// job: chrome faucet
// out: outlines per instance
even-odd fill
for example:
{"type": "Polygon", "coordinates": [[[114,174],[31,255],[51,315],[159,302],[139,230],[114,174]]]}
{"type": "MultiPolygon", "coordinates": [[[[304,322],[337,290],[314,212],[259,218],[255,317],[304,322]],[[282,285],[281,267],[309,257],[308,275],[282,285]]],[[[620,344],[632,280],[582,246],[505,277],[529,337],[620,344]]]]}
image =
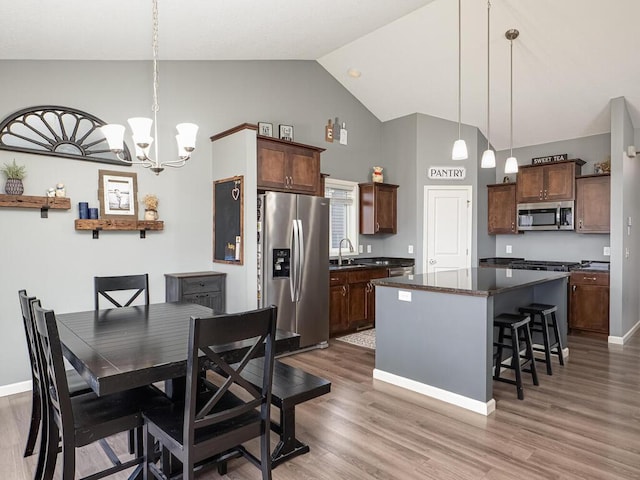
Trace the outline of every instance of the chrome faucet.
{"type": "Polygon", "coordinates": [[[352,253],[354,252],[354,248],[349,238],[344,237],[346,238],[341,239],[339,244],[338,265],[339,266],[343,265],[342,264],[342,242],[346,240],[349,247],[349,251],[352,253]]]}

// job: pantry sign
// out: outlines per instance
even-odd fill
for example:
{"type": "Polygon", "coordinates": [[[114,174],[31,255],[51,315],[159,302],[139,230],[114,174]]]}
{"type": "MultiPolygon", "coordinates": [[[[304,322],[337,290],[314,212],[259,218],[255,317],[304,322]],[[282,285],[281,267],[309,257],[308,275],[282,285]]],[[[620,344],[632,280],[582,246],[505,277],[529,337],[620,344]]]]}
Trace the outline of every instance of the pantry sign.
{"type": "Polygon", "coordinates": [[[436,166],[430,166],[427,171],[427,175],[429,179],[438,180],[461,180],[465,179],[466,173],[465,167],[436,166]]]}

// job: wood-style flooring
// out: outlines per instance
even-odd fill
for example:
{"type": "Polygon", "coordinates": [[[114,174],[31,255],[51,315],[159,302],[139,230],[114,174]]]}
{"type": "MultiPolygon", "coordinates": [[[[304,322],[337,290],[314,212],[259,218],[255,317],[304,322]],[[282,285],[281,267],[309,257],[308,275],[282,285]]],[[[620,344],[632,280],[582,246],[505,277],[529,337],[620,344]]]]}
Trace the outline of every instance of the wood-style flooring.
{"type": "MultiPolygon", "coordinates": [[[[514,386],[494,382],[495,414],[485,417],[373,380],[374,351],[335,341],[326,350],[316,350],[287,357],[283,360],[332,381],[332,393],[300,405],[297,409],[297,437],[311,445],[311,452],[281,465],[273,471],[273,480],[453,479],[457,480],[568,479],[640,479],[640,334],[623,347],[609,346],[603,340],[572,336],[569,340],[570,358],[563,369],[554,362],[554,376],[547,376],[540,367],[540,387],[525,384],[525,401],[517,400],[514,386]]],[[[24,460],[22,456],[30,409],[30,394],[21,394],[0,398],[0,467],[2,479],[31,479],[36,456],[24,460]]],[[[229,464],[228,474],[222,478],[213,470],[201,472],[197,479],[257,479],[261,477],[254,466],[240,459],[229,464]]],[[[97,447],[86,447],[79,452],[78,467],[84,475],[101,466],[97,447]]]]}

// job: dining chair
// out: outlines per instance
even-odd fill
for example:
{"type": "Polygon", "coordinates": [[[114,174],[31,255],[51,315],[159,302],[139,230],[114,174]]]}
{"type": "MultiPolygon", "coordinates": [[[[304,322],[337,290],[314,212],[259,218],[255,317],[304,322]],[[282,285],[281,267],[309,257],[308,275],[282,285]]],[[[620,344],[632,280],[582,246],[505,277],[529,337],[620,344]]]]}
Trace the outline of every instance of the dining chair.
{"type": "Polygon", "coordinates": [[[218,470],[226,469],[226,461],[237,456],[244,456],[261,470],[263,480],[271,479],[270,424],[271,395],[274,359],[274,345],[277,311],[275,305],[267,308],[242,313],[221,315],[205,318],[191,318],[188,350],[186,386],[184,401],[171,402],[167,399],[164,405],[143,410],[144,422],[145,479],[150,474],[159,479],[164,479],[175,473],[166,471],[172,462],[166,461],[166,454],[161,466],[155,463],[154,438],[174,458],[182,463],[182,479],[190,480],[194,479],[194,464],[207,460],[218,462],[218,470]],[[240,375],[251,358],[260,356],[264,345],[264,368],[260,388],[254,387],[240,375]],[[249,340],[251,347],[239,363],[228,364],[220,353],[224,350],[224,345],[249,340]],[[260,437],[260,458],[248,451],[242,443],[260,437]],[[207,375],[207,385],[203,387],[201,372],[204,367],[207,375]]]}
{"type": "Polygon", "coordinates": [[[151,387],[142,387],[106,396],[98,396],[92,392],[80,395],[70,396],[68,387],[61,344],[54,311],[41,308],[38,299],[32,302],[36,326],[37,350],[41,375],[43,379],[42,391],[47,392],[46,401],[47,414],[46,429],[42,431],[46,438],[43,480],[52,480],[61,443],[62,459],[62,480],[74,480],[76,471],[75,449],[98,441],[113,466],[83,478],[96,480],[143,463],[142,449],[138,447],[135,458],[125,461],[120,460],[105,439],[121,432],[136,430],[141,433],[143,422],[141,411],[142,406],[152,406],[163,397],[162,393],[151,387]]]}
{"type": "MultiPolygon", "coordinates": [[[[31,419],[24,454],[24,458],[33,454],[38,434],[41,429],[43,422],[43,415],[47,414],[45,399],[42,392],[42,375],[36,355],[37,348],[36,347],[35,326],[32,307],[32,302],[35,301],[35,297],[29,297],[25,289],[18,292],[26,338],[27,342],[28,354],[31,367],[32,391],[32,402],[31,419]]],[[[70,395],[75,395],[90,392],[91,388],[74,369],[66,372],[70,395]]],[[[41,458],[39,458],[38,466],[40,467],[41,458]]]]}
{"type": "Polygon", "coordinates": [[[148,273],[138,275],[114,276],[99,277],[99,276],[94,277],[95,310],[99,310],[99,301],[101,296],[108,300],[113,305],[117,307],[130,306],[133,302],[140,294],[144,293],[145,305],[149,305],[148,273]],[[125,290],[133,291],[132,295],[126,300],[119,301],[113,297],[110,293],[120,291],[127,291],[125,290]]]}

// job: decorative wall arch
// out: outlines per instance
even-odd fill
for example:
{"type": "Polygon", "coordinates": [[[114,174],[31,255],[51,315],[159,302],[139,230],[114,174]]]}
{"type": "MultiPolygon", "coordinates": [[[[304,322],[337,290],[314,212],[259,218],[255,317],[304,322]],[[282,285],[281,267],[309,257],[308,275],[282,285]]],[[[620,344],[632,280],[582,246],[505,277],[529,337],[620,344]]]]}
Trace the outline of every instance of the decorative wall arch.
{"type": "MultiPolygon", "coordinates": [[[[99,127],[107,123],[88,113],[70,107],[56,106],[34,106],[16,112],[5,118],[0,124],[0,149],[21,152],[76,159],[127,166],[132,165],[118,159],[109,149],[107,142],[99,127]]],[[[129,150],[125,143],[122,155],[127,160],[131,159],[129,150]]]]}

